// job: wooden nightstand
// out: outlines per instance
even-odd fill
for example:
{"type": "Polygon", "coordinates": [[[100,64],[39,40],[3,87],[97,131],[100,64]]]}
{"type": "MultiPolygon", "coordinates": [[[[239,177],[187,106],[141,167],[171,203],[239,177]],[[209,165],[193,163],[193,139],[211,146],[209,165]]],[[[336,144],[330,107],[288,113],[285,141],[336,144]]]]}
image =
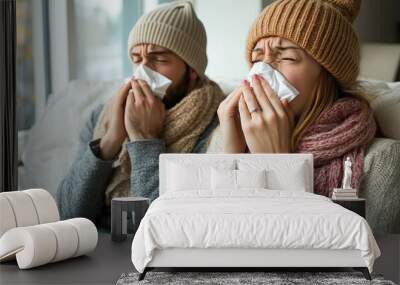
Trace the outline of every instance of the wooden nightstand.
{"type": "Polygon", "coordinates": [[[366,206],[366,200],[363,198],[359,198],[355,199],[341,200],[336,200],[332,199],[333,202],[338,204],[347,209],[352,211],[365,218],[366,206]]]}

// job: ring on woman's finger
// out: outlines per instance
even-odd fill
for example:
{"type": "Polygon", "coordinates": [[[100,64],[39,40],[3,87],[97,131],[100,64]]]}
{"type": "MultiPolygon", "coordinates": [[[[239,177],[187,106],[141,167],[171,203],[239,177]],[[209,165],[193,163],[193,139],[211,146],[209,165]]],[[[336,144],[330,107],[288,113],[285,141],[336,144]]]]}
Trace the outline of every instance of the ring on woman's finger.
{"type": "Polygon", "coordinates": [[[251,108],[250,113],[252,113],[260,111],[260,108],[256,107],[252,109],[251,108]]]}

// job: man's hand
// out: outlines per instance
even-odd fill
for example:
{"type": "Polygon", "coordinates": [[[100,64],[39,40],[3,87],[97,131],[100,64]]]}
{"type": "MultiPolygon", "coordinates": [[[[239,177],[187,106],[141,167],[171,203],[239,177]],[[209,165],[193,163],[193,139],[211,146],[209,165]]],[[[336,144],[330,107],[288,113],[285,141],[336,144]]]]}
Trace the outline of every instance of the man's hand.
{"type": "Polygon", "coordinates": [[[119,90],[117,96],[113,98],[111,104],[106,107],[111,109],[105,112],[111,116],[108,122],[106,122],[107,126],[107,131],[103,138],[101,139],[100,144],[100,154],[101,158],[105,160],[109,160],[113,158],[120,150],[123,142],[127,136],[127,133],[124,124],[124,112],[126,99],[132,84],[128,83],[122,86],[119,90]]]}
{"type": "Polygon", "coordinates": [[[164,122],[166,114],[165,107],[162,101],[154,95],[150,88],[145,81],[139,80],[131,80],[132,91],[130,91],[126,101],[124,120],[126,131],[131,141],[143,139],[149,139],[160,138],[162,134],[164,126],[164,122]]]}

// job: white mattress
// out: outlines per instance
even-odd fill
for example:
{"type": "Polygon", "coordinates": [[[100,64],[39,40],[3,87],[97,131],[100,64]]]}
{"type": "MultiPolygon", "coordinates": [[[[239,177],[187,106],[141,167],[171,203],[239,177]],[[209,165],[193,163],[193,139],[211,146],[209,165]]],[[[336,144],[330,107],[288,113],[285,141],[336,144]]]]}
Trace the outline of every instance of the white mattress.
{"type": "Polygon", "coordinates": [[[177,193],[173,192],[167,193],[155,200],[151,205],[140,225],[132,243],[132,261],[137,271],[142,272],[153,258],[155,250],[174,248],[197,248],[202,249],[215,248],[292,249],[308,249],[359,250],[366,266],[372,272],[374,260],[380,255],[380,251],[369,227],[365,219],[354,213],[334,203],[328,198],[307,192],[258,189],[249,189],[240,191],[226,192],[221,192],[219,196],[202,194],[195,190],[177,193]]]}

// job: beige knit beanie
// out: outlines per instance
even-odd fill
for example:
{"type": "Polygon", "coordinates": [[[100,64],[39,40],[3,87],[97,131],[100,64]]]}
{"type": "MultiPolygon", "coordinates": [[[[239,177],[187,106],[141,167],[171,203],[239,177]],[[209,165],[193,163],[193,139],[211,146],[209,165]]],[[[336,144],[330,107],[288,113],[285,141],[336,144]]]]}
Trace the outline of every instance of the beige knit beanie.
{"type": "Polygon", "coordinates": [[[250,64],[251,60],[251,53],[259,39],[270,36],[277,36],[285,38],[295,43],[306,51],[338,80],[342,87],[346,87],[352,84],[357,78],[359,71],[359,63],[360,59],[359,44],[358,38],[352,26],[353,22],[357,16],[360,9],[361,0],[277,0],[265,8],[254,23],[248,35],[246,57],[250,64]]]}
{"type": "Polygon", "coordinates": [[[198,19],[191,3],[186,1],[178,1],[168,4],[163,4],[141,17],[129,33],[128,44],[128,55],[131,60],[131,50],[135,45],[145,43],[158,45],[167,48],[176,54],[186,62],[191,67],[197,72],[200,77],[203,77],[207,64],[207,58],[206,49],[207,41],[205,29],[201,21],[198,19]]]}

